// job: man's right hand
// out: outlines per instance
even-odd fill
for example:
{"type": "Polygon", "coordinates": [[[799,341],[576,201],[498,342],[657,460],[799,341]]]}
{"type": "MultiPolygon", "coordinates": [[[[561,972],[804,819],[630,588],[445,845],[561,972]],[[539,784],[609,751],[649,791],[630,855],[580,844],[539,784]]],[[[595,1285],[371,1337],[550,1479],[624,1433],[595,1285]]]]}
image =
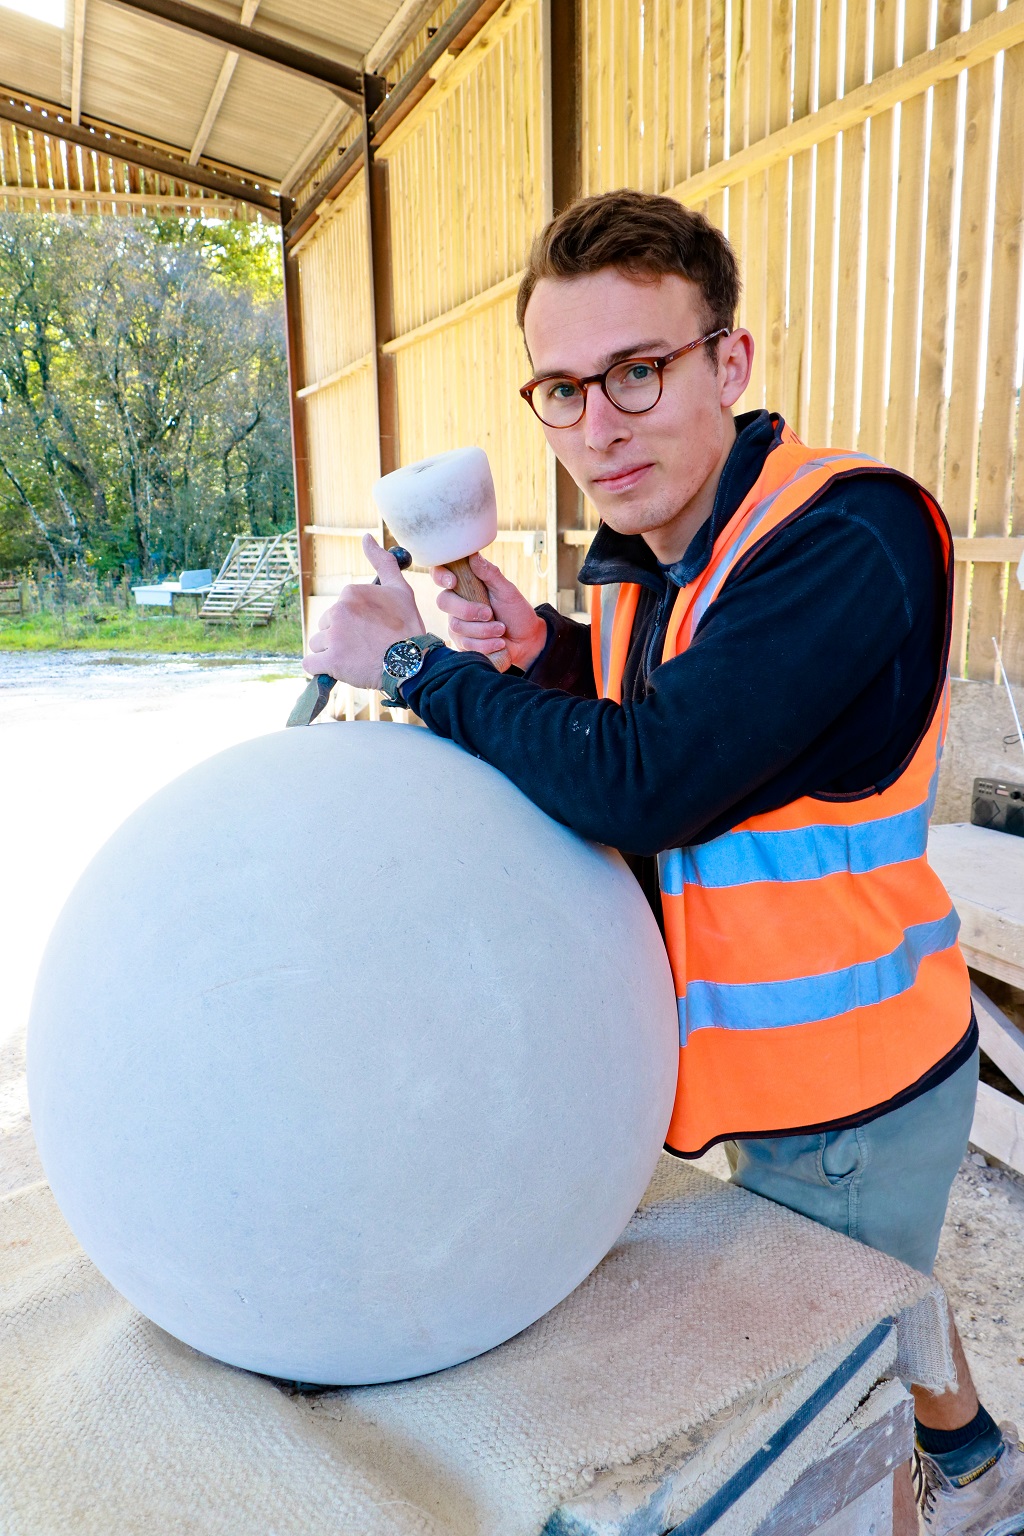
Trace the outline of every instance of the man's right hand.
{"type": "Polygon", "coordinates": [[[487,588],[489,605],[469,602],[454,592],[455,577],[446,566],[432,567],[431,574],[436,584],[443,589],[437,600],[437,607],[449,616],[449,633],[455,645],[460,649],[492,655],[506,648],[514,665],[525,671],[537,659],[547,640],[547,626],[521,592],[489,561],[479,554],[474,554],[469,561],[473,572],[487,588]]]}

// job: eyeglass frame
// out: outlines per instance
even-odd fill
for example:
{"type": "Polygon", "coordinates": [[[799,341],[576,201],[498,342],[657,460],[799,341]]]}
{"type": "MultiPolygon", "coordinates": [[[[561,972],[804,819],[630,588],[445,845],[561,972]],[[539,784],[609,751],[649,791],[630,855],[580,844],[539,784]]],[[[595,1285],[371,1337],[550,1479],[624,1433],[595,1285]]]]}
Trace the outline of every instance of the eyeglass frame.
{"type": "Polygon", "coordinates": [[[609,366],[604,372],[583,378],[566,373],[555,373],[530,380],[518,390],[541,424],[554,430],[567,429],[579,424],[586,414],[587,391],[590,386],[597,385],[614,408],[627,415],[644,414],[654,409],[662,397],[664,385],[664,372],[668,365],[701,346],[731,334],[730,328],[721,328],[686,344],[682,347],[660,357],[640,356],[623,358],[609,366]],[[645,363],[657,371],[659,386],[658,396],[650,405],[634,411],[622,406],[608,394],[606,382],[610,373],[626,364],[645,363]],[[572,422],[555,424],[544,421],[532,400],[533,392],[539,385],[553,379],[569,381],[580,386],[583,392],[581,414],[572,422]]]}

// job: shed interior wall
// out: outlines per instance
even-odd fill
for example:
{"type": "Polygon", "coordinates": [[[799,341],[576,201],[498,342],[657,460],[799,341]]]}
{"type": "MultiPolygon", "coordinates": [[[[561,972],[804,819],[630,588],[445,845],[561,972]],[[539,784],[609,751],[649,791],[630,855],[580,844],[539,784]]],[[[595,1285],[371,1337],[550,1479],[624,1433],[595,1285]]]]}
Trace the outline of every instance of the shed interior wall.
{"type": "MultiPolygon", "coordinates": [[[[766,404],[782,412],[808,442],[861,448],[916,476],[943,501],[957,542],[954,674],[996,681],[993,635],[1000,639],[1010,679],[1024,683],[1024,598],[1015,571],[1024,549],[1024,451],[1021,447],[1024,0],[845,0],[649,0],[642,10],[610,0],[575,0],[580,190],[591,193],[626,184],[669,194],[720,222],[737,250],[745,282],[740,314],[760,344],[745,408],[766,404]]],[[[503,536],[495,557],[532,598],[581,609],[587,594],[571,581],[595,514],[557,486],[553,463],[538,428],[514,391],[529,368],[514,321],[514,287],[530,238],[551,207],[554,101],[567,61],[552,59],[551,0],[503,0],[468,47],[439,61],[421,99],[376,151],[388,161],[395,336],[383,345],[397,358],[400,461],[475,440],[487,449],[495,471],[503,536]]],[[[310,384],[331,335],[333,370],[365,355],[366,241],[334,233],[336,222],[358,219],[353,182],[291,256],[301,267],[310,384]]],[[[313,501],[330,520],[372,526],[372,369],[310,395],[313,501]]],[[[316,581],[364,573],[357,545],[313,535],[316,581]]],[[[425,42],[427,28],[388,73],[393,80],[425,42]]],[[[440,25],[454,7],[448,0],[428,25],[440,25]]]]}

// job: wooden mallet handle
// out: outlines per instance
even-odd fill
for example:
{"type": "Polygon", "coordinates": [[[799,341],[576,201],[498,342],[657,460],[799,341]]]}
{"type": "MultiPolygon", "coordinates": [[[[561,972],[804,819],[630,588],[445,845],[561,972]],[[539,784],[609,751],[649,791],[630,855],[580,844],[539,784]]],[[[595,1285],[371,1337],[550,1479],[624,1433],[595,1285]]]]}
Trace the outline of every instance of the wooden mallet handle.
{"type": "MultiPolygon", "coordinates": [[[[447,561],[446,565],[456,578],[454,591],[461,597],[468,601],[490,606],[490,601],[486,586],[474,573],[470,565],[470,556],[460,559],[447,561]]],[[[499,672],[505,672],[511,665],[511,659],[506,648],[487,657],[499,672]]]]}

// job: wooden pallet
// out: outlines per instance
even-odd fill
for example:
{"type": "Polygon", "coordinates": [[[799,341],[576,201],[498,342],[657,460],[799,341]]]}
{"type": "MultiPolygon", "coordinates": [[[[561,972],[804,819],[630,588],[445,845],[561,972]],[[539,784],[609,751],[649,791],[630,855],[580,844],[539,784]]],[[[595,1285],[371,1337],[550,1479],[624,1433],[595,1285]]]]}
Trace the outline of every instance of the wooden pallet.
{"type": "Polygon", "coordinates": [[[297,533],[292,532],[272,537],[236,537],[200,611],[200,618],[209,623],[227,623],[241,619],[253,625],[268,624],[284,591],[299,575],[297,533]]]}

